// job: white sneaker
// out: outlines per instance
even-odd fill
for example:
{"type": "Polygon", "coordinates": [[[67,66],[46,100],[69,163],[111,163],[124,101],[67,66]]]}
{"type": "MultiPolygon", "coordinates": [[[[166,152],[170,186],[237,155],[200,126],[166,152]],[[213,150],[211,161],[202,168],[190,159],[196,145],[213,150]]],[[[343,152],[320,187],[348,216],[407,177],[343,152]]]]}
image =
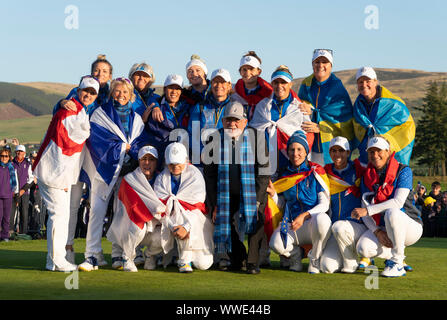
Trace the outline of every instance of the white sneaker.
{"type": "Polygon", "coordinates": [[[155,270],[157,266],[157,260],[156,256],[150,256],[146,258],[144,264],[144,269],[147,270],[155,270]]]}
{"type": "Polygon", "coordinates": [[[75,264],[75,254],[74,250],[67,250],[66,253],[66,257],[65,257],[67,261],[73,264],[75,264]]]}
{"type": "Polygon", "coordinates": [[[183,263],[185,264],[180,264],[179,267],[179,272],[182,273],[189,273],[193,272],[193,270],[191,264],[192,263],[183,263]]]}
{"type": "Polygon", "coordinates": [[[130,259],[126,260],[122,260],[124,261],[123,267],[123,271],[130,272],[138,272],[138,270],[136,266],[132,260],[130,259]]]}
{"type": "Polygon", "coordinates": [[[113,257],[112,260],[112,268],[117,270],[121,270],[123,269],[123,265],[124,265],[122,257],[113,257]]]}
{"type": "Polygon", "coordinates": [[[96,257],[90,256],[84,262],[78,266],[78,270],[85,271],[90,272],[88,271],[98,270],[98,265],[96,257]]]}
{"type": "Polygon", "coordinates": [[[48,268],[46,269],[52,271],[66,272],[70,272],[74,271],[78,269],[78,266],[67,261],[63,262],[58,264],[59,265],[54,265],[52,269],[48,268]]]}
{"type": "Polygon", "coordinates": [[[404,266],[395,262],[391,260],[386,260],[385,263],[385,267],[381,275],[385,277],[398,277],[405,276],[406,272],[404,266]]]}
{"type": "Polygon", "coordinates": [[[355,273],[357,271],[358,267],[357,263],[356,265],[343,267],[341,271],[343,273],[355,273]]]}
{"type": "Polygon", "coordinates": [[[312,274],[316,274],[320,273],[320,266],[319,259],[309,259],[308,273],[312,274]]]}
{"type": "Polygon", "coordinates": [[[139,256],[137,256],[134,260],[134,264],[137,266],[141,265],[145,263],[145,260],[143,256],[141,255],[139,256]]]}

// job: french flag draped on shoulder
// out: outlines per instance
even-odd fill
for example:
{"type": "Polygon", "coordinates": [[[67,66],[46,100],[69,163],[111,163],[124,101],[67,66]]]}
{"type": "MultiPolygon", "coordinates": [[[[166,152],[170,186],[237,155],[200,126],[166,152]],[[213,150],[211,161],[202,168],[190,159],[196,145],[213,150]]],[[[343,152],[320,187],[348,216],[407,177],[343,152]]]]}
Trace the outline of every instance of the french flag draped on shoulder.
{"type": "Polygon", "coordinates": [[[108,240],[118,244],[123,250],[125,256],[129,258],[135,256],[135,248],[143,239],[147,232],[152,232],[161,217],[160,213],[165,213],[166,206],[160,201],[140,168],[124,176],[121,182],[118,196],[114,201],[114,215],[112,223],[107,233],[108,240]]]}
{"type": "Polygon", "coordinates": [[[138,114],[131,110],[129,122],[129,135],[126,137],[120,118],[113,105],[113,99],[110,99],[106,104],[99,107],[93,112],[90,119],[91,133],[89,138],[86,143],[87,149],[81,175],[81,181],[85,182],[92,188],[92,192],[97,193],[101,198],[106,199],[111,192],[118,178],[121,169],[124,162],[129,156],[136,159],[139,150],[145,143],[147,137],[144,130],[144,122],[138,114]],[[131,149],[126,154],[126,144],[131,144],[131,149]]]}
{"type": "Polygon", "coordinates": [[[64,189],[74,184],[78,181],[81,168],[84,156],[84,145],[86,140],[90,134],[90,129],[89,118],[81,104],[73,97],[72,100],[76,106],[76,111],[59,109],[53,117],[50,123],[46,134],[38,152],[36,159],[32,167],[33,175],[42,183],[50,187],[64,189]]]}

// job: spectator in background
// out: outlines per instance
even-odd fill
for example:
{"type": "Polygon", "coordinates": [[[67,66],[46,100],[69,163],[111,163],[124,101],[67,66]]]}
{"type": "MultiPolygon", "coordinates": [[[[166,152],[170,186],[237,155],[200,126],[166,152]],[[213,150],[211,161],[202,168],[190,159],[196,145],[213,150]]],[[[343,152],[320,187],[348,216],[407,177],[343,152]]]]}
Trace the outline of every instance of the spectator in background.
{"type": "Polygon", "coordinates": [[[0,227],[1,225],[0,241],[9,241],[9,221],[11,210],[13,195],[18,192],[17,179],[16,173],[13,166],[10,161],[10,149],[3,147],[0,151],[0,227]]]}
{"type": "Polygon", "coordinates": [[[441,204],[440,211],[438,214],[437,221],[438,224],[437,229],[437,235],[440,237],[447,237],[447,191],[444,191],[442,194],[441,204]]]}
{"type": "Polygon", "coordinates": [[[422,214],[424,225],[424,236],[428,237],[432,237],[435,236],[435,224],[436,222],[435,217],[437,213],[437,202],[433,197],[429,196],[425,198],[423,207],[422,208],[422,214]]]}
{"type": "Polygon", "coordinates": [[[28,234],[28,225],[29,219],[28,215],[29,199],[29,189],[35,184],[32,172],[32,163],[25,158],[26,153],[26,149],[24,145],[18,145],[15,150],[15,156],[12,162],[17,174],[18,184],[19,190],[18,195],[15,196],[15,204],[11,207],[10,225],[10,229],[16,231],[16,219],[19,218],[19,228],[18,232],[21,234],[28,234]],[[18,207],[18,217],[16,217],[15,212],[16,207],[18,207]]]}
{"type": "Polygon", "coordinates": [[[426,187],[419,182],[418,183],[415,195],[414,194],[415,200],[415,205],[418,209],[418,210],[422,211],[422,206],[423,208],[425,198],[427,197],[426,192],[426,187]]]}
{"type": "Polygon", "coordinates": [[[434,198],[437,202],[441,202],[442,195],[441,192],[441,186],[440,182],[436,181],[434,181],[431,186],[431,190],[429,194],[430,197],[434,198]]]}

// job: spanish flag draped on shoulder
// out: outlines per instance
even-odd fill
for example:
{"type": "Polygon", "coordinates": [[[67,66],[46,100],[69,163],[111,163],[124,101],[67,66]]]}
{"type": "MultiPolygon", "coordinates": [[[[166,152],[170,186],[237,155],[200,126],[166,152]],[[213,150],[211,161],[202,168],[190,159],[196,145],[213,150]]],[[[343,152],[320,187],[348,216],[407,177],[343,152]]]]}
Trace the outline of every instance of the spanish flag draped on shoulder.
{"type": "Polygon", "coordinates": [[[90,133],[89,118],[83,107],[75,98],[70,99],[76,104],[76,111],[61,109],[53,116],[32,168],[33,173],[40,182],[50,187],[65,189],[78,181],[84,154],[84,144],[90,133]]]}
{"type": "MultiPolygon", "coordinates": [[[[309,162],[310,170],[301,172],[294,174],[281,177],[273,183],[276,193],[279,194],[289,189],[298,184],[313,173],[316,179],[321,185],[325,191],[329,194],[329,181],[323,167],[315,163],[309,162]]],[[[271,236],[273,232],[280,224],[283,218],[284,211],[283,208],[279,208],[275,202],[269,194],[268,198],[268,202],[265,211],[265,218],[264,229],[269,241],[271,236]]]]}
{"type": "Polygon", "coordinates": [[[373,104],[368,114],[365,98],[361,95],[358,96],[354,104],[354,128],[356,139],[359,144],[360,157],[360,161],[366,164],[367,160],[366,147],[368,138],[374,135],[382,135],[389,141],[391,150],[396,152],[395,157],[398,162],[408,165],[410,160],[414,143],[416,127],[413,118],[403,100],[393,94],[383,86],[379,86],[380,96],[373,104]]]}

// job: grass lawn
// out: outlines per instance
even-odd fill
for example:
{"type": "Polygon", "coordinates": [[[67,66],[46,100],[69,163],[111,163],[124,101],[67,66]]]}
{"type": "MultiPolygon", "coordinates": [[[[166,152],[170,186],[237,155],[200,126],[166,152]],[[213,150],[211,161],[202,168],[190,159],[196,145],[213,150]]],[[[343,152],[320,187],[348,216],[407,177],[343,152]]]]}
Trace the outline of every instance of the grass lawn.
{"type": "Polygon", "coordinates": [[[21,143],[40,143],[47,130],[52,117],[52,115],[44,115],[35,117],[20,119],[4,120],[0,120],[0,138],[18,138],[21,143]]]}
{"type": "MultiPolygon", "coordinates": [[[[447,299],[447,279],[446,275],[447,247],[447,238],[422,238],[418,243],[406,249],[407,262],[416,270],[399,279],[378,277],[378,289],[366,289],[365,282],[371,276],[360,271],[354,274],[323,274],[311,275],[304,272],[297,273],[279,269],[279,256],[271,254],[272,268],[263,269],[259,275],[248,275],[244,273],[226,272],[215,270],[200,271],[196,270],[190,274],[179,274],[176,267],[169,267],[166,271],[161,268],[154,271],[141,270],[137,273],[130,273],[114,270],[109,266],[93,272],[79,272],[78,289],[69,290],[65,288],[66,278],[72,274],[45,271],[46,240],[20,241],[12,241],[8,243],[0,242],[0,289],[0,299],[18,299],[31,300],[36,299],[77,300],[128,300],[152,299],[161,300],[254,300],[345,299],[414,299],[418,300],[433,299],[447,299]]],[[[103,239],[103,249],[110,264],[111,243],[103,239]]],[[[79,252],[85,249],[85,239],[76,239],[75,248],[79,252]]],[[[384,266],[383,259],[375,259],[380,273],[384,266]]],[[[83,254],[78,253],[76,257],[77,264],[83,262],[83,254]]],[[[308,259],[304,259],[304,266],[306,271],[308,259]]]]}

